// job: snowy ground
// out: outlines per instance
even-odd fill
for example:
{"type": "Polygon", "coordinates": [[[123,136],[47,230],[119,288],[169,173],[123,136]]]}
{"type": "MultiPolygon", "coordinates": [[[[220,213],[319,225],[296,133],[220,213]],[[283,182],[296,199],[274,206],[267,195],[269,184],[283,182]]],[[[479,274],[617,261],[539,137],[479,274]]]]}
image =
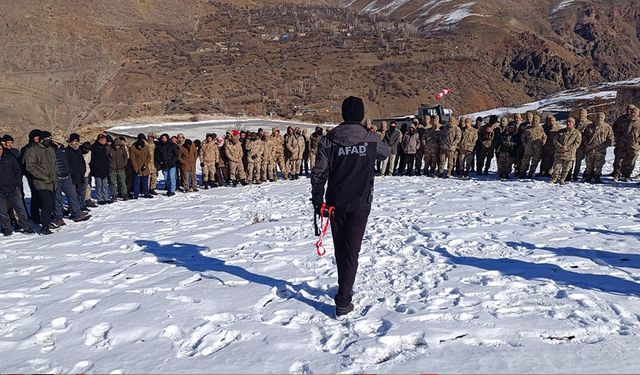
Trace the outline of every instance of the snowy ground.
{"type": "Polygon", "coordinates": [[[93,210],[92,221],[69,225],[48,238],[17,235],[0,243],[0,372],[151,373],[241,372],[246,373],[279,372],[331,373],[336,372],[481,372],[485,373],[636,372],[640,366],[640,218],[637,207],[638,184],[550,186],[547,182],[499,182],[490,178],[470,181],[394,177],[378,179],[375,203],[365,240],[355,299],[357,309],[351,318],[337,322],[332,316],[336,277],[330,238],[327,257],[315,255],[308,181],[219,189],[152,200],[131,201],[93,210]]]}

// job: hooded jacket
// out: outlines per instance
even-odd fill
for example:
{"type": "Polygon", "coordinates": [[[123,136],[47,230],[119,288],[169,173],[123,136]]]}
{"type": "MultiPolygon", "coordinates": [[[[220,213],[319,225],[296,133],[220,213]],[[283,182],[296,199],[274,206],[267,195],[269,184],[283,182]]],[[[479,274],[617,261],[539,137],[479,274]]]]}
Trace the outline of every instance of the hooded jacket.
{"type": "Polygon", "coordinates": [[[196,169],[197,155],[197,150],[195,144],[185,143],[179,147],[179,160],[181,169],[185,171],[189,171],[195,173],[196,169]]]}
{"type": "Polygon", "coordinates": [[[107,150],[109,161],[109,172],[118,172],[126,170],[128,159],[127,152],[121,140],[116,139],[112,146],[107,150]]]}
{"type": "Polygon", "coordinates": [[[91,176],[102,179],[109,177],[109,161],[107,151],[107,144],[103,145],[96,141],[91,148],[91,160],[90,162],[91,176]]]}
{"type": "Polygon", "coordinates": [[[73,185],[78,185],[82,184],[85,174],[86,170],[86,166],[83,153],[80,148],[75,149],[71,146],[67,146],[65,150],[66,155],[70,169],[71,177],[73,185]]]}
{"type": "Polygon", "coordinates": [[[333,129],[319,141],[316,163],[311,173],[312,195],[312,203],[317,206],[322,203],[325,193],[325,185],[328,181],[326,192],[326,203],[337,208],[347,210],[354,207],[370,206],[373,198],[374,176],[375,162],[384,160],[390,155],[391,151],[388,145],[380,140],[378,135],[369,131],[359,123],[343,123],[333,129]]]}

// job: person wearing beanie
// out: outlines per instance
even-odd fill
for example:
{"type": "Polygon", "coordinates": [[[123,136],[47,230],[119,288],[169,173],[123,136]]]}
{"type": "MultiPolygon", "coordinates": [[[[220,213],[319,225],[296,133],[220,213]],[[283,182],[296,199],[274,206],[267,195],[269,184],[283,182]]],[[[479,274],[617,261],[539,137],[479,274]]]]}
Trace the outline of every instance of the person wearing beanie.
{"type": "Polygon", "coordinates": [[[64,137],[55,137],[54,144],[51,146],[54,151],[57,165],[57,180],[55,194],[55,204],[53,216],[53,223],[59,227],[65,225],[63,218],[64,214],[63,206],[65,196],[67,201],[71,219],[77,222],[89,220],[90,216],[83,212],[78,197],[76,187],[72,179],[72,173],[68,155],[64,146],[64,137]]]}
{"type": "Polygon", "coordinates": [[[325,200],[327,205],[334,208],[331,224],[338,274],[338,291],[334,299],[336,306],[336,317],[346,315],[355,309],[352,302],[353,286],[355,282],[361,245],[372,204],[376,161],[381,161],[387,158],[391,151],[388,145],[381,140],[379,135],[367,130],[361,123],[364,117],[364,104],[361,98],[349,97],[342,104],[342,115],[344,122],[333,129],[319,141],[316,162],[311,174],[312,200],[314,214],[326,216],[327,212],[322,212],[322,207],[325,200]]]}
{"type": "Polygon", "coordinates": [[[5,134],[2,138],[1,143],[3,144],[4,148],[6,154],[10,154],[16,158],[16,160],[20,160],[20,150],[14,148],[14,140],[12,136],[8,134],[5,134]]]}
{"type": "Polygon", "coordinates": [[[215,178],[218,167],[221,163],[220,156],[220,149],[213,134],[207,134],[205,142],[201,147],[199,153],[199,157],[201,164],[203,180],[203,185],[204,189],[208,189],[210,187],[215,187],[217,183],[215,178]]]}
{"type": "Polygon", "coordinates": [[[157,195],[156,188],[157,190],[157,180],[159,168],[156,162],[155,157],[155,153],[157,142],[157,133],[153,132],[149,132],[147,135],[146,148],[150,155],[150,160],[148,168],[149,174],[149,195],[157,195]]]}
{"type": "MultiPolygon", "coordinates": [[[[19,160],[22,168],[23,173],[27,179],[30,190],[32,194],[29,206],[28,215],[29,219],[36,223],[40,223],[40,207],[38,195],[35,193],[36,189],[33,183],[33,177],[26,169],[24,161],[27,150],[40,142],[40,135],[41,131],[37,129],[32,129],[29,134],[29,143],[21,148],[19,160]]],[[[25,200],[24,189],[22,191],[23,200],[25,200]]]]}
{"type": "Polygon", "coordinates": [[[41,232],[44,236],[51,234],[53,212],[55,208],[56,192],[58,181],[58,170],[56,157],[53,144],[50,133],[46,131],[38,132],[39,141],[27,149],[24,156],[25,167],[28,173],[32,176],[34,189],[31,194],[38,196],[40,222],[42,226],[41,232]]]}
{"type": "Polygon", "coordinates": [[[165,183],[165,187],[167,191],[166,195],[170,197],[175,195],[176,185],[176,172],[179,156],[179,152],[177,144],[173,142],[167,133],[161,135],[159,143],[156,146],[155,159],[163,173],[165,183]]]}
{"type": "Polygon", "coordinates": [[[107,152],[108,144],[108,138],[104,134],[100,134],[91,148],[91,153],[90,170],[96,186],[96,194],[98,205],[104,205],[110,202],[109,193],[110,192],[108,179],[109,175],[109,160],[107,152]]]}
{"type": "Polygon", "coordinates": [[[78,134],[74,133],[68,137],[68,145],[65,150],[69,165],[71,174],[71,181],[75,188],[77,197],[81,210],[88,212],[90,211],[87,206],[85,196],[87,180],[85,180],[86,166],[83,152],[81,148],[80,137],[78,134]]]}

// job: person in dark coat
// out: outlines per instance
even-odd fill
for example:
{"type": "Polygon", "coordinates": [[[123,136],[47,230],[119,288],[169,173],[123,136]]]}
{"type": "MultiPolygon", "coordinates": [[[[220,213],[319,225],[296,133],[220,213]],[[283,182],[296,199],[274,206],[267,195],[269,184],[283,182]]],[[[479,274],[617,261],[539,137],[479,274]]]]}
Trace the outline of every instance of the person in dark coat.
{"type": "Polygon", "coordinates": [[[64,145],[65,139],[56,137],[53,144],[51,146],[55,153],[57,168],[57,177],[58,181],[55,189],[56,198],[53,221],[57,226],[61,226],[65,225],[63,218],[64,214],[63,209],[63,202],[64,204],[63,193],[67,200],[71,219],[77,222],[88,220],[89,216],[82,212],[75,185],[73,184],[71,176],[71,169],[64,145]]]}
{"type": "Polygon", "coordinates": [[[329,132],[319,143],[315,166],[312,170],[311,180],[312,188],[312,201],[316,214],[325,215],[321,208],[325,199],[325,184],[328,184],[326,192],[326,204],[335,209],[331,222],[331,226],[338,272],[338,291],[335,297],[336,317],[345,315],[353,310],[352,297],[361,245],[372,204],[376,161],[382,161],[392,153],[389,147],[376,133],[368,131],[362,124],[364,117],[364,104],[361,98],[349,97],[342,103],[342,115],[344,122],[329,132]]]}
{"type": "Polygon", "coordinates": [[[104,134],[100,134],[91,148],[91,158],[90,165],[91,175],[94,179],[97,200],[99,205],[104,205],[110,202],[109,195],[109,184],[108,180],[109,174],[109,159],[107,153],[107,136],[104,134]]]}
{"type": "Polygon", "coordinates": [[[168,134],[162,134],[159,144],[156,147],[156,152],[155,159],[163,173],[165,182],[165,186],[167,190],[167,196],[174,196],[176,189],[176,167],[178,162],[179,154],[178,145],[172,142],[168,134]]]}
{"type": "Polygon", "coordinates": [[[51,234],[53,209],[55,208],[55,196],[58,180],[58,175],[56,157],[51,133],[46,131],[38,132],[39,141],[25,151],[24,160],[26,170],[33,178],[34,191],[32,189],[32,195],[37,194],[39,200],[40,218],[40,222],[42,226],[41,232],[44,236],[51,234]]]}
{"type": "Polygon", "coordinates": [[[18,161],[14,154],[7,151],[2,143],[0,143],[0,225],[3,235],[8,236],[13,233],[13,228],[9,214],[9,210],[15,211],[18,223],[24,233],[34,233],[28,222],[28,219],[21,195],[22,179],[22,170],[18,161]]]}
{"type": "Polygon", "coordinates": [[[121,138],[117,138],[107,150],[107,153],[109,161],[109,182],[111,193],[111,203],[117,202],[118,192],[124,201],[129,200],[128,189],[126,181],[126,170],[128,163],[128,153],[125,142],[121,138]]]}
{"type": "MultiPolygon", "coordinates": [[[[36,193],[36,189],[33,183],[33,176],[26,170],[25,163],[25,155],[27,150],[40,142],[40,130],[34,129],[29,134],[29,143],[20,149],[20,161],[23,173],[27,179],[27,180],[31,193],[28,215],[31,220],[36,223],[40,223],[40,210],[39,197],[36,193]]],[[[25,198],[24,190],[22,190],[23,201],[25,198]]]]}
{"type": "Polygon", "coordinates": [[[71,181],[75,188],[78,201],[82,210],[88,213],[87,203],[85,197],[87,182],[85,179],[86,167],[85,161],[83,156],[83,152],[81,148],[80,137],[77,133],[73,133],[69,136],[68,145],[65,150],[69,165],[71,174],[71,181]]]}
{"type": "Polygon", "coordinates": [[[149,166],[151,162],[151,155],[149,152],[146,140],[146,136],[143,134],[139,134],[136,141],[130,148],[129,154],[130,156],[130,162],[133,173],[133,185],[132,187],[133,199],[138,199],[142,191],[143,198],[153,198],[153,195],[149,194],[149,166]]]}

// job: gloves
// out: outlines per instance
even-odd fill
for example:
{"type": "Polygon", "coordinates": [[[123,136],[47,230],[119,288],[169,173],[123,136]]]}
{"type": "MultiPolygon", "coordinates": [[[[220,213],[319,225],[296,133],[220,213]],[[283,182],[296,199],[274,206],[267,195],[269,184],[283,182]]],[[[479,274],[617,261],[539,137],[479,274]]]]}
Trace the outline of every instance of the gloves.
{"type": "Polygon", "coordinates": [[[323,198],[314,196],[311,200],[314,208],[314,214],[320,216],[321,216],[321,209],[324,202],[323,198]]]}

